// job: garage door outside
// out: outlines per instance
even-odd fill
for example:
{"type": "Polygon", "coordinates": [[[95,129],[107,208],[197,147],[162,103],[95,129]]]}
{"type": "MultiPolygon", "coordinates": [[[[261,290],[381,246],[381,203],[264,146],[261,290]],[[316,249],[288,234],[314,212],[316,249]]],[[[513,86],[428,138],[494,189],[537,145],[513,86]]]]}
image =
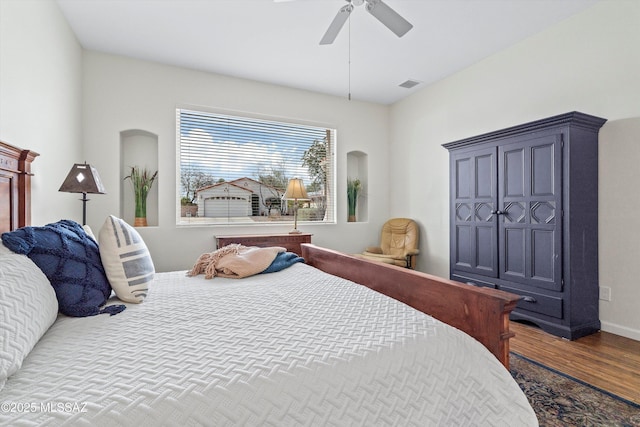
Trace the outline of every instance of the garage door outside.
{"type": "Polygon", "coordinates": [[[204,204],[204,217],[245,217],[251,215],[251,204],[249,199],[236,196],[229,196],[216,197],[205,199],[204,204]]]}

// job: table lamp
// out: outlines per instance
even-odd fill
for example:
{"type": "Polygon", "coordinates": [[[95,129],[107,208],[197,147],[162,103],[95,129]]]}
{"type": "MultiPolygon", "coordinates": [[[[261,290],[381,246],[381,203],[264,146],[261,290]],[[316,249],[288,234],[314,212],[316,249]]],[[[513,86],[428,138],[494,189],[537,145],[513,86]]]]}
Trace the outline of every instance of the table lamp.
{"type": "Polygon", "coordinates": [[[81,200],[83,203],[83,220],[82,225],[86,225],[86,202],[90,200],[85,196],[89,193],[94,194],[104,194],[106,192],[99,175],[95,168],[85,162],[84,164],[74,164],[61,186],[59,192],[80,193],[84,194],[81,200]]]}
{"type": "Polygon", "coordinates": [[[288,233],[291,234],[298,234],[302,233],[297,229],[297,220],[298,200],[309,200],[308,196],[305,189],[302,179],[297,178],[293,178],[289,180],[287,188],[283,198],[286,200],[294,200],[294,229],[288,233]]]}

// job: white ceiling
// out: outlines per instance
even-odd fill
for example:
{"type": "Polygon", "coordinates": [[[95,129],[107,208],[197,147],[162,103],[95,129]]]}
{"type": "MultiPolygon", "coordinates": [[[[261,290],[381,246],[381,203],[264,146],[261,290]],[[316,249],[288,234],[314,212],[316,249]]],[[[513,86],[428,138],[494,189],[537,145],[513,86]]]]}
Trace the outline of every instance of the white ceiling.
{"type": "Polygon", "coordinates": [[[345,0],[299,0],[295,1],[253,0],[57,0],[83,48],[287,86],[346,97],[351,93],[352,99],[390,104],[437,80],[441,79],[593,5],[598,0],[384,0],[415,27],[400,39],[359,5],[333,44],[320,46],[319,41],[345,0]],[[409,79],[423,82],[412,89],[404,89],[398,85],[409,79]]]}

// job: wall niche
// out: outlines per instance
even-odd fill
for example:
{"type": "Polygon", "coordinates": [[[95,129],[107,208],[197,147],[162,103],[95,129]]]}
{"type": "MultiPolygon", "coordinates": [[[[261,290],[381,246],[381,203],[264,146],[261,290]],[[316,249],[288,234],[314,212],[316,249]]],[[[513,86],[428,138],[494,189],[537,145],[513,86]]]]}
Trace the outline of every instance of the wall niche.
{"type": "Polygon", "coordinates": [[[356,204],[356,222],[368,222],[368,200],[366,196],[368,192],[368,155],[361,151],[351,151],[347,153],[347,179],[359,179],[362,187],[356,204]]]}
{"type": "MultiPolygon", "coordinates": [[[[135,220],[135,198],[133,188],[129,179],[123,179],[130,175],[132,167],[136,166],[141,170],[145,169],[153,173],[158,170],[158,135],[144,130],[136,129],[120,131],[120,215],[124,220],[133,225],[135,220]]],[[[160,183],[158,178],[156,178],[149,193],[147,200],[147,226],[159,226],[159,221],[158,196],[160,183]]]]}

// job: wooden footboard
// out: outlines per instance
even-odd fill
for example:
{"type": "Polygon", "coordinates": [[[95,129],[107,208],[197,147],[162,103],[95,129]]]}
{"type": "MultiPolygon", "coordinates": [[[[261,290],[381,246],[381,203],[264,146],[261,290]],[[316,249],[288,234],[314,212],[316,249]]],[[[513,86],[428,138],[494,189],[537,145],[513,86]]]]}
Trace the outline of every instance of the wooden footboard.
{"type": "Polygon", "coordinates": [[[514,334],[509,331],[509,314],[514,308],[520,296],[495,289],[475,287],[408,269],[358,258],[332,250],[309,244],[302,244],[302,255],[308,264],[325,272],[356,282],[393,298],[461,330],[474,337],[492,352],[508,370],[509,366],[509,340],[514,334]]]}

